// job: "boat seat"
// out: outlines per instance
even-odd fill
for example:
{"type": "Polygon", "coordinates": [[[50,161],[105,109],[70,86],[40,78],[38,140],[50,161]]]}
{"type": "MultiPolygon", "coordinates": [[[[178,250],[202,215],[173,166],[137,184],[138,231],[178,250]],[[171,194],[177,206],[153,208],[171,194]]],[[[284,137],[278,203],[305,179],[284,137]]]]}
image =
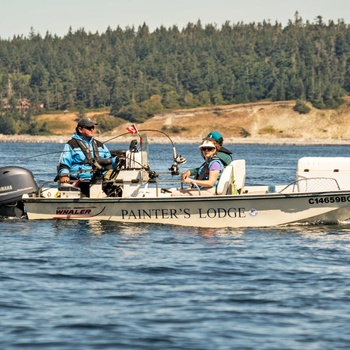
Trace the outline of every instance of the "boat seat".
{"type": "Polygon", "coordinates": [[[228,164],[224,169],[219,180],[216,191],[216,195],[235,194],[240,194],[244,186],[246,175],[245,160],[235,160],[228,164]]]}

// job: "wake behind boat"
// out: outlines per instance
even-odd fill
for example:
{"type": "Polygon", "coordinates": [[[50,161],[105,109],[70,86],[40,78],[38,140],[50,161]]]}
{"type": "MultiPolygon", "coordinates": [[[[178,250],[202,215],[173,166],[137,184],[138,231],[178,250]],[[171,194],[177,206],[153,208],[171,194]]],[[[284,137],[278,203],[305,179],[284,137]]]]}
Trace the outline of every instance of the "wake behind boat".
{"type": "Polygon", "coordinates": [[[229,227],[233,228],[254,227],[266,227],[291,224],[331,224],[347,221],[350,217],[350,157],[322,157],[302,158],[298,161],[295,182],[289,185],[267,186],[246,186],[245,181],[246,170],[244,160],[235,160],[225,168],[220,178],[216,195],[205,197],[198,187],[198,195],[189,197],[171,197],[172,188],[182,187],[180,166],[186,160],[177,154],[173,144],[173,157],[171,166],[164,174],[152,171],[148,160],[149,152],[147,137],[144,133],[131,141],[129,149],[114,151],[125,159],[116,170],[109,169],[107,164],[94,164],[92,181],[77,181],[66,184],[49,181],[38,186],[31,171],[18,167],[0,167],[0,214],[6,216],[16,216],[23,215],[30,220],[70,219],[75,220],[107,220],[126,223],[153,223],[214,228],[229,227]]]}

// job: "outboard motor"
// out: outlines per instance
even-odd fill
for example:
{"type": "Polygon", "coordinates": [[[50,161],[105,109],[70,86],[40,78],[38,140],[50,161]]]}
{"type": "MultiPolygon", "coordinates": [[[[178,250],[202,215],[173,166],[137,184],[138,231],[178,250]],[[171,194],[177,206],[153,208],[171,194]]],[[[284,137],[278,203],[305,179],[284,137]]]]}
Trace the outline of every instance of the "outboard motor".
{"type": "Polygon", "coordinates": [[[22,200],[22,195],[27,194],[34,193],[38,191],[38,186],[35,181],[34,177],[31,171],[27,169],[21,167],[13,166],[7,166],[5,167],[0,167],[0,216],[13,217],[20,217],[24,215],[24,206],[22,200]]]}

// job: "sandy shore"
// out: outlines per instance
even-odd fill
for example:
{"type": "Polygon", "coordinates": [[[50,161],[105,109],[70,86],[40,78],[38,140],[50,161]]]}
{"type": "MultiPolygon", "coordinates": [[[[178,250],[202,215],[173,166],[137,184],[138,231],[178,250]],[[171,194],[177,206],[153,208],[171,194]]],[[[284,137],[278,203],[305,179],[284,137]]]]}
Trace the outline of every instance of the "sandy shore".
{"type": "MultiPolygon", "coordinates": [[[[225,144],[256,144],[279,145],[350,145],[350,139],[310,139],[278,138],[225,138],[225,144]]],[[[55,143],[66,143],[71,137],[71,135],[61,136],[43,136],[21,135],[4,135],[0,134],[0,142],[13,142],[48,143],[46,142],[55,143]]],[[[103,142],[114,143],[126,143],[130,142],[132,135],[128,137],[123,137],[113,138],[113,136],[99,136],[96,138],[103,142]]],[[[197,138],[185,138],[177,136],[172,138],[173,144],[197,144],[200,140],[197,138]]],[[[165,144],[170,142],[166,137],[149,137],[148,139],[150,143],[159,144],[165,144]]]]}

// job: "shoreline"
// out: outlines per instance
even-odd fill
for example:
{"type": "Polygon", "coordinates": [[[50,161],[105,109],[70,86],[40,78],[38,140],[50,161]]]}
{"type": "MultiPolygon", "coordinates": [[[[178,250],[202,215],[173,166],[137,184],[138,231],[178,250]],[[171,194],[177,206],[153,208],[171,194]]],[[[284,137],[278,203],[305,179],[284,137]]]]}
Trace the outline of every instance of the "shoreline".
{"type": "MultiPolygon", "coordinates": [[[[251,145],[255,144],[268,145],[345,145],[350,145],[350,139],[307,139],[285,138],[250,138],[225,138],[224,144],[243,144],[251,145]]],[[[6,135],[0,134],[0,143],[11,142],[34,143],[56,143],[65,144],[71,137],[71,135],[56,135],[44,136],[22,135],[6,135]]],[[[117,137],[113,140],[113,136],[101,136],[103,135],[95,137],[102,142],[112,141],[108,143],[128,143],[133,135],[126,137],[117,137]]],[[[174,144],[196,144],[200,142],[200,138],[174,136],[171,138],[174,144]]],[[[149,142],[155,144],[164,144],[169,143],[169,139],[165,137],[148,137],[149,142]]]]}

